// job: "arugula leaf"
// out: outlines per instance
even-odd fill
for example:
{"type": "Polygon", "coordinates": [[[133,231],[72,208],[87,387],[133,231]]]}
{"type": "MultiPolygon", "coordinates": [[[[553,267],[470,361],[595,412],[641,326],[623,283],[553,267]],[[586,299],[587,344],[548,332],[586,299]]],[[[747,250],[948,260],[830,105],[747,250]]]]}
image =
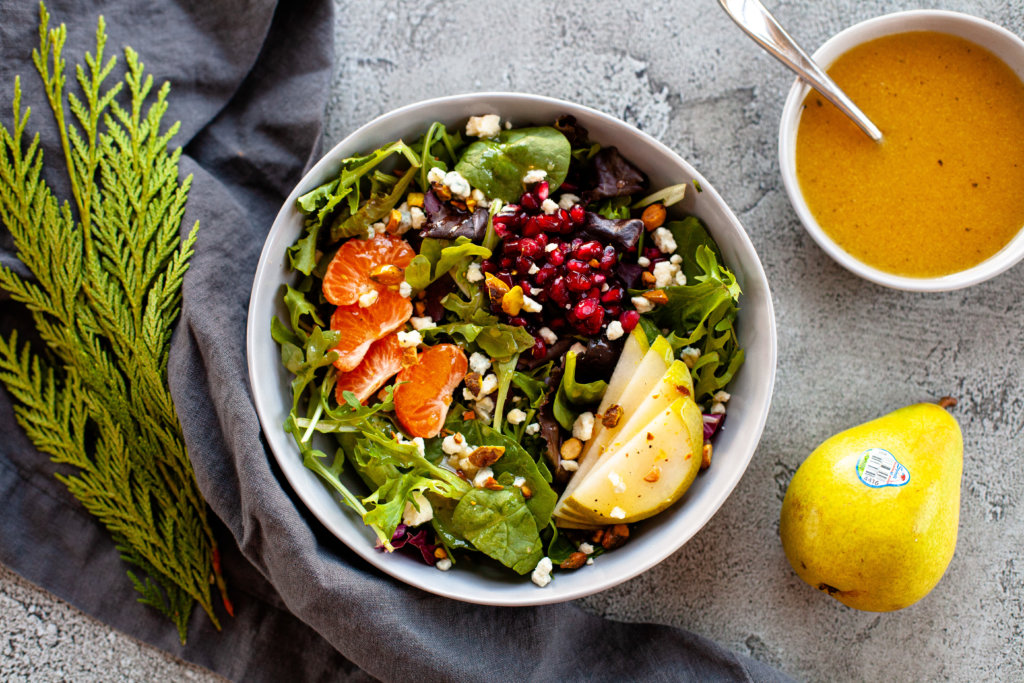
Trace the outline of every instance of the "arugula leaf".
{"type": "Polygon", "coordinates": [[[657,327],[674,330],[669,339],[675,350],[687,346],[694,346],[701,349],[702,355],[693,369],[696,400],[701,401],[709,399],[713,393],[727,384],[742,364],[745,355],[735,334],[734,326],[738,312],[737,301],[741,292],[735,277],[729,270],[719,265],[716,255],[709,246],[702,244],[696,249],[696,264],[699,270],[686,286],[674,286],[662,288],[669,300],[647,314],[657,327]]]}
{"type": "Polygon", "coordinates": [[[628,196],[606,198],[598,206],[597,213],[603,217],[612,220],[622,220],[630,218],[630,197],[628,196]]]}
{"type": "Polygon", "coordinates": [[[415,256],[405,272],[405,279],[416,292],[422,290],[466,259],[478,256],[486,259],[491,256],[491,250],[474,243],[466,237],[460,237],[453,241],[425,237],[420,248],[420,253],[415,256]]]}
{"type": "Polygon", "coordinates": [[[302,315],[308,315],[317,326],[324,326],[323,322],[317,313],[316,308],[306,297],[305,293],[286,284],[286,291],[283,297],[284,302],[289,312],[289,319],[293,333],[304,341],[308,336],[301,324],[302,315]]]}
{"type": "Polygon", "coordinates": [[[572,406],[584,406],[597,403],[604,394],[607,388],[607,382],[599,380],[588,383],[580,383],[576,381],[575,375],[577,356],[576,352],[570,351],[566,355],[564,372],[552,406],[553,413],[556,419],[563,428],[570,431],[579,413],[572,406]]]}
{"type": "Polygon", "coordinates": [[[523,576],[534,569],[542,556],[542,544],[534,517],[529,511],[520,489],[506,484],[501,490],[473,489],[460,500],[452,516],[452,524],[459,534],[468,540],[478,550],[502,563],[523,576]]]}
{"type": "Polygon", "coordinates": [[[466,145],[461,135],[457,130],[454,134],[448,133],[447,128],[440,122],[434,122],[427,131],[411,148],[420,160],[420,167],[418,183],[422,191],[426,192],[430,187],[427,177],[431,168],[438,167],[445,171],[455,164],[458,158],[458,152],[466,145]]]}
{"type": "MultiPolygon", "coordinates": [[[[696,255],[699,247],[705,246],[712,250],[718,262],[722,262],[722,255],[718,246],[701,221],[693,215],[680,221],[672,221],[663,226],[671,232],[677,245],[677,253],[685,255],[692,254],[696,255]]],[[[695,258],[684,258],[681,268],[688,280],[693,280],[704,274],[695,258]]]]}
{"type": "MultiPolygon", "coordinates": [[[[433,343],[440,334],[461,338],[467,344],[475,344],[485,353],[492,358],[505,359],[529,349],[534,345],[533,336],[524,328],[501,323],[481,325],[473,323],[464,322],[449,324],[423,330],[421,334],[428,343],[433,343]]],[[[452,300],[463,301],[450,294],[445,298],[445,302],[452,300]]]]}
{"type": "Polygon", "coordinates": [[[312,219],[306,219],[304,227],[304,236],[286,250],[291,268],[308,276],[317,264],[316,252],[319,235],[322,224],[312,219]]]}
{"type": "Polygon", "coordinates": [[[523,177],[531,169],[541,169],[547,172],[546,178],[552,193],[562,184],[567,174],[571,156],[571,148],[568,139],[553,127],[534,127],[502,131],[496,138],[476,141],[470,144],[454,168],[475,187],[480,189],[489,196],[498,198],[506,202],[516,201],[523,192],[523,177]]]}
{"type": "Polygon", "coordinates": [[[359,235],[365,235],[372,224],[384,218],[395,206],[405,194],[409,185],[414,177],[416,166],[406,171],[402,178],[396,182],[390,193],[382,193],[374,194],[354,213],[343,220],[339,217],[332,225],[330,232],[332,241],[359,235]]]}

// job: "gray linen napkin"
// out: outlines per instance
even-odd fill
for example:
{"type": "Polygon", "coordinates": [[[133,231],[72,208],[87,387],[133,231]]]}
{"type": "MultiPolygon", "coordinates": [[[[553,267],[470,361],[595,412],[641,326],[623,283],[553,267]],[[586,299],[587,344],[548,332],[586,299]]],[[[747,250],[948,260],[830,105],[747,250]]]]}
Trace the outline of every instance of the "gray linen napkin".
{"type": "MultiPolygon", "coordinates": [[[[170,623],[138,603],[110,540],[53,476],[55,467],[32,447],[14,421],[8,396],[0,391],[0,562],[92,615],[136,637],[237,680],[576,680],[787,680],[781,674],[690,633],[659,625],[618,623],[592,616],[569,604],[525,609],[493,608],[458,603],[421,592],[376,572],[323,529],[289,490],[263,443],[247,380],[244,338],[249,291],[262,244],[279,206],[319,147],[321,119],[331,71],[333,15],[330,0],[235,0],[138,3],[131,0],[49,0],[54,21],[68,23],[67,59],[74,64],[92,44],[98,14],[107,17],[110,49],[132,44],[158,82],[171,81],[169,121],[181,120],[182,172],[195,177],[183,225],[201,222],[196,254],[185,282],[182,318],[174,336],[168,376],[200,487],[223,526],[219,526],[225,569],[238,615],[218,634],[201,613],[192,618],[188,646],[181,646],[170,623]]],[[[55,134],[29,58],[37,38],[38,9],[32,1],[0,7],[0,119],[9,126],[14,75],[21,74],[34,114],[29,129],[41,131],[47,159],[58,157],[55,134]]],[[[7,299],[0,300],[0,331],[27,327],[25,312],[7,299]]],[[[0,261],[12,264],[9,235],[0,234],[0,261]]],[[[53,175],[48,178],[65,197],[67,183],[53,175]]]]}

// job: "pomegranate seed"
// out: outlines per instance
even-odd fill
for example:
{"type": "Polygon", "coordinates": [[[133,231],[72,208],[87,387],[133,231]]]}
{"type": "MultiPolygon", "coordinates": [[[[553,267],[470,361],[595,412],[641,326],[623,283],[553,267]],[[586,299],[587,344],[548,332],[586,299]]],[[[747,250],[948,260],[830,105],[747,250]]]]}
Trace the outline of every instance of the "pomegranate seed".
{"type": "Polygon", "coordinates": [[[610,270],[617,262],[617,254],[614,247],[608,245],[604,250],[600,258],[599,268],[603,270],[610,270]]]}
{"type": "Polygon", "coordinates": [[[583,224],[585,217],[585,210],[582,205],[576,204],[568,211],[571,222],[575,227],[583,224]]]}
{"type": "Polygon", "coordinates": [[[517,284],[523,289],[524,293],[529,294],[530,290],[531,290],[532,284],[528,278],[522,276],[517,284]]]}
{"type": "Polygon", "coordinates": [[[598,300],[600,297],[600,291],[599,287],[595,286],[588,291],[586,296],[593,299],[598,300]]]}
{"type": "Polygon", "coordinates": [[[539,203],[534,195],[530,193],[524,193],[521,198],[520,203],[523,209],[532,212],[539,210],[539,203]]]}
{"type": "Polygon", "coordinates": [[[547,352],[547,347],[542,338],[536,336],[535,342],[531,350],[531,355],[535,360],[539,360],[543,359],[547,352]]]}
{"type": "Polygon", "coordinates": [[[635,328],[639,321],[639,313],[634,310],[626,310],[620,316],[620,323],[626,332],[630,332],[635,328]]]}
{"type": "Polygon", "coordinates": [[[584,261],[589,261],[601,255],[602,251],[602,245],[595,241],[589,241],[582,244],[574,252],[575,257],[584,261]]]}
{"type": "Polygon", "coordinates": [[[593,314],[583,322],[583,330],[588,334],[595,335],[599,333],[603,324],[605,312],[603,308],[597,307],[593,314]]]}
{"type": "Polygon", "coordinates": [[[548,198],[549,194],[549,183],[546,181],[540,181],[534,190],[534,193],[539,203],[541,203],[548,198]]]}
{"type": "Polygon", "coordinates": [[[583,240],[579,238],[574,238],[570,243],[569,252],[575,253],[583,243],[583,240]]]}
{"type": "Polygon", "coordinates": [[[513,259],[509,257],[504,257],[500,259],[499,264],[502,269],[508,269],[512,267],[513,259]]]}
{"type": "Polygon", "coordinates": [[[593,284],[597,287],[601,287],[602,285],[606,284],[607,280],[607,276],[603,273],[597,273],[592,275],[592,280],[593,284]]]}
{"type": "Polygon", "coordinates": [[[548,236],[543,233],[537,235],[535,240],[539,246],[543,250],[547,246],[548,242],[548,236]]]}
{"type": "Polygon", "coordinates": [[[618,287],[613,287],[602,294],[601,299],[602,303],[612,303],[621,301],[624,293],[622,288],[618,287]]]}
{"type": "Polygon", "coordinates": [[[519,242],[520,253],[525,257],[532,259],[536,258],[541,252],[542,248],[538,242],[539,241],[529,238],[524,238],[519,242]]]}
{"type": "Polygon", "coordinates": [[[552,318],[548,323],[548,325],[553,331],[557,332],[564,329],[567,324],[566,319],[563,317],[552,318]]]}
{"type": "Polygon", "coordinates": [[[534,276],[535,283],[539,286],[543,287],[545,285],[556,275],[557,270],[554,266],[549,264],[542,267],[539,270],[534,276]]]}
{"type": "Polygon", "coordinates": [[[610,317],[615,317],[619,316],[622,311],[621,306],[617,304],[613,304],[605,307],[606,314],[610,317]]]}
{"type": "Polygon", "coordinates": [[[569,299],[569,292],[565,278],[561,276],[557,276],[552,282],[548,292],[553,301],[562,306],[568,303],[569,299]]]}
{"type": "Polygon", "coordinates": [[[547,259],[548,263],[554,266],[561,266],[564,262],[565,258],[561,248],[559,248],[547,253],[547,259]]]}
{"type": "Polygon", "coordinates": [[[644,247],[644,256],[653,261],[653,260],[662,256],[660,250],[655,247],[644,247]]]}
{"type": "Polygon", "coordinates": [[[586,298],[576,304],[576,305],[573,309],[573,313],[578,319],[583,320],[587,319],[594,315],[600,308],[599,303],[596,299],[586,298]]]}
{"type": "Polygon", "coordinates": [[[553,214],[549,215],[540,215],[535,218],[541,230],[546,232],[559,231],[559,220],[557,215],[553,214]]]}
{"type": "Polygon", "coordinates": [[[542,234],[542,227],[538,216],[531,216],[526,221],[522,229],[522,236],[532,238],[542,234]]]}
{"type": "Polygon", "coordinates": [[[554,214],[558,219],[558,232],[563,233],[568,233],[572,231],[572,223],[569,212],[563,209],[559,209],[558,213],[554,214]]]}
{"type": "Polygon", "coordinates": [[[520,240],[515,239],[503,241],[502,249],[504,254],[512,256],[520,253],[520,240]]]}
{"type": "Polygon", "coordinates": [[[567,286],[571,291],[580,292],[588,291],[591,287],[591,278],[585,274],[577,272],[571,272],[566,276],[565,281],[567,286]]]}
{"type": "Polygon", "coordinates": [[[532,260],[524,256],[520,256],[516,258],[516,269],[521,273],[527,273],[530,269],[533,264],[532,260]]]}
{"type": "Polygon", "coordinates": [[[509,273],[505,272],[500,272],[496,274],[497,278],[503,282],[510,288],[514,286],[512,277],[509,273]]]}
{"type": "Polygon", "coordinates": [[[486,260],[482,260],[480,266],[482,271],[486,273],[492,273],[496,272],[497,268],[497,264],[493,260],[489,259],[484,259],[486,260]]]}
{"type": "Polygon", "coordinates": [[[566,267],[569,271],[579,273],[588,273],[590,269],[588,265],[584,262],[576,259],[571,259],[566,263],[566,267]]]}

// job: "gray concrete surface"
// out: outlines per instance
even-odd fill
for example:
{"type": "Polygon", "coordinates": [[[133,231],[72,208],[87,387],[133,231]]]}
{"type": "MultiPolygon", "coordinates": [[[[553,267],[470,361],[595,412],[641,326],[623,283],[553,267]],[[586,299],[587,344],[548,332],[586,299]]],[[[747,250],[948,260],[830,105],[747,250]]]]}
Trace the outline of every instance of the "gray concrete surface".
{"type": "MultiPolygon", "coordinates": [[[[1024,521],[1021,511],[1022,471],[1024,306],[1024,266],[964,292],[914,296],[869,285],[838,267],[805,235],[788,203],[779,176],[776,146],[777,124],[791,75],[746,39],[711,0],[590,1],[478,3],[338,2],[337,71],[328,112],[329,144],[377,114],[423,98],[476,90],[519,90],[570,99],[616,115],[660,138],[701,169],[736,211],[761,255],[773,289],[778,319],[780,357],[774,402],[762,443],[744,479],[716,517],[678,553],[636,580],[580,602],[587,608],[616,619],[661,622],[691,629],[807,680],[1022,680],[1024,676],[1024,521]],[[959,545],[949,570],[934,592],[912,608],[886,615],[853,612],[802,584],[788,566],[778,541],[778,515],[786,485],[802,458],[829,434],[909,403],[948,394],[960,397],[956,414],[966,435],[959,545]]],[[[107,629],[0,570],[1,679],[32,674],[40,679],[112,677],[156,679],[204,675],[107,629]]],[[[794,35],[811,49],[853,22],[897,9],[932,6],[978,14],[1024,35],[1024,3],[989,0],[933,3],[868,0],[797,0],[767,3],[794,35]]]]}

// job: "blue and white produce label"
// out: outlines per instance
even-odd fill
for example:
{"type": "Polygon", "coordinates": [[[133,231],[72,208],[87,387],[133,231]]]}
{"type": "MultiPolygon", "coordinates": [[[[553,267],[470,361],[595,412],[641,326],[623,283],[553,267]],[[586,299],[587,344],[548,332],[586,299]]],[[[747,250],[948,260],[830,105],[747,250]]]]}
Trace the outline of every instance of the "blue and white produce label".
{"type": "Polygon", "coordinates": [[[870,448],[863,453],[856,464],[857,477],[866,485],[873,488],[891,487],[899,487],[908,483],[910,478],[909,470],[900,463],[896,459],[889,451],[881,448],[870,448]]]}

